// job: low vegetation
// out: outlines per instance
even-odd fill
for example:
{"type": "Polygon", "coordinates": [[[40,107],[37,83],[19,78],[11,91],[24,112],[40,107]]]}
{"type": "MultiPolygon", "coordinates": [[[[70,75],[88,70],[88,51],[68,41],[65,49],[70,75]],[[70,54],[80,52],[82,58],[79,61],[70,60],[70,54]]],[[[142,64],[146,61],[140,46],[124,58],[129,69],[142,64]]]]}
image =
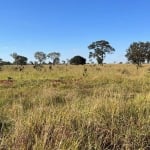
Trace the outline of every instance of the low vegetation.
{"type": "Polygon", "coordinates": [[[56,65],[49,69],[49,66],[44,66],[39,70],[33,69],[33,66],[28,65],[21,71],[14,69],[14,66],[3,66],[3,69],[0,73],[0,149],[31,150],[56,150],[60,149],[79,150],[124,149],[135,149],[150,150],[150,78],[149,65],[145,65],[137,70],[134,65],[126,64],[117,64],[115,65],[103,65],[105,66],[93,65],[76,66],[68,65],[56,65]]]}

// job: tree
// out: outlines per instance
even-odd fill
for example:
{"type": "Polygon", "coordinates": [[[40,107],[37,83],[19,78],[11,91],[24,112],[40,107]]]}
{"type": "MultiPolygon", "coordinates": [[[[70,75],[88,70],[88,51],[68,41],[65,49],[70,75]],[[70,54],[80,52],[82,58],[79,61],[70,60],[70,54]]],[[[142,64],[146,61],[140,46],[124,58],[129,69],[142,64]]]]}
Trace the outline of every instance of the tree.
{"type": "Polygon", "coordinates": [[[18,55],[18,54],[14,52],[15,53],[10,54],[11,57],[15,60],[18,55]]]}
{"type": "Polygon", "coordinates": [[[127,50],[127,52],[125,56],[126,56],[129,62],[133,62],[132,63],[137,65],[137,69],[140,65],[141,67],[141,64],[145,62],[147,53],[147,48],[145,43],[143,42],[133,42],[129,47],[127,50]]]}
{"type": "Polygon", "coordinates": [[[11,62],[7,61],[2,61],[4,60],[0,58],[0,66],[7,65],[11,65],[11,62]]]}
{"type": "Polygon", "coordinates": [[[24,56],[19,55],[16,53],[12,53],[11,56],[13,57],[14,61],[13,63],[19,65],[26,65],[28,60],[28,58],[24,56]]]}
{"type": "Polygon", "coordinates": [[[66,61],[64,60],[62,60],[62,64],[66,64],[66,61]]]}
{"type": "Polygon", "coordinates": [[[51,59],[53,64],[54,65],[59,63],[60,59],[60,53],[58,52],[52,52],[48,54],[47,57],[51,59]]]}
{"type": "Polygon", "coordinates": [[[37,51],[34,55],[35,59],[37,59],[38,60],[40,64],[44,63],[44,62],[46,59],[46,54],[43,52],[37,51]]]}
{"type": "Polygon", "coordinates": [[[3,61],[0,57],[0,66],[4,65],[3,64],[3,61]]]}
{"type": "Polygon", "coordinates": [[[86,59],[80,56],[74,56],[74,57],[70,59],[70,64],[79,65],[81,64],[82,65],[86,64],[86,59]]]}
{"type": "Polygon", "coordinates": [[[146,42],[145,44],[146,56],[147,63],[150,63],[150,42],[146,42]]]}
{"type": "Polygon", "coordinates": [[[18,65],[26,65],[27,63],[28,58],[27,57],[18,55],[16,58],[15,63],[18,65]]]}
{"type": "Polygon", "coordinates": [[[98,41],[94,42],[87,47],[89,48],[87,49],[92,50],[93,48],[94,52],[90,52],[89,54],[89,58],[96,58],[96,59],[98,63],[98,64],[102,64],[103,66],[103,63],[106,53],[111,53],[116,50],[110,45],[108,41],[102,40],[100,41],[98,41]]]}
{"type": "Polygon", "coordinates": [[[59,64],[60,63],[60,59],[59,58],[55,58],[53,62],[53,64],[59,64]]]}
{"type": "Polygon", "coordinates": [[[2,71],[3,62],[1,58],[0,59],[0,71],[2,71]]]}

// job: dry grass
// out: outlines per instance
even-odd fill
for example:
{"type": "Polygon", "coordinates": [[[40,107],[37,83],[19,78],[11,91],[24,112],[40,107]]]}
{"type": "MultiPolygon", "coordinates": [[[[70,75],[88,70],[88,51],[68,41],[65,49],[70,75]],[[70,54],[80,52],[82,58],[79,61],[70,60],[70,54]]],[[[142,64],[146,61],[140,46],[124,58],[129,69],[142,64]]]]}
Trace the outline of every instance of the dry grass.
{"type": "Polygon", "coordinates": [[[0,83],[0,149],[40,150],[57,150],[59,149],[64,150],[68,149],[72,150],[82,150],[121,149],[130,150],[137,149],[150,150],[150,81],[149,65],[144,66],[138,70],[132,65],[104,65],[104,67],[87,65],[87,75],[83,77],[84,66],[71,66],[55,66],[51,71],[46,66],[40,71],[36,71],[30,66],[25,67],[23,72],[16,71],[10,66],[5,67],[0,73],[0,80],[7,80],[7,77],[11,76],[14,80],[13,84],[6,86],[2,83],[0,83]]]}

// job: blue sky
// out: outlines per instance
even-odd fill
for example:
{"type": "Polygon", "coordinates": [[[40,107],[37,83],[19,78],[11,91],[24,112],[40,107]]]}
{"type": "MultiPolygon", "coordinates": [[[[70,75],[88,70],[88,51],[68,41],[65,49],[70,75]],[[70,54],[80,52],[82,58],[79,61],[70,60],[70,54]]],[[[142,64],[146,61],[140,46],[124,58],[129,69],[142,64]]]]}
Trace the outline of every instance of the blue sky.
{"type": "Polygon", "coordinates": [[[16,52],[20,55],[24,55],[30,60],[34,60],[34,53],[37,51],[42,51],[46,53],[52,52],[56,51],[61,53],[61,60],[65,60],[72,57],[76,55],[80,55],[88,59],[89,49],[86,47],[94,41],[101,40],[105,40],[109,41],[112,46],[116,49],[115,53],[111,55],[106,55],[105,62],[109,63],[114,62],[126,61],[126,58],[124,57],[126,50],[132,42],[137,41],[149,41],[150,35],[150,14],[149,10],[150,2],[149,0],[0,0],[0,58],[12,61],[10,54],[16,52]]]}

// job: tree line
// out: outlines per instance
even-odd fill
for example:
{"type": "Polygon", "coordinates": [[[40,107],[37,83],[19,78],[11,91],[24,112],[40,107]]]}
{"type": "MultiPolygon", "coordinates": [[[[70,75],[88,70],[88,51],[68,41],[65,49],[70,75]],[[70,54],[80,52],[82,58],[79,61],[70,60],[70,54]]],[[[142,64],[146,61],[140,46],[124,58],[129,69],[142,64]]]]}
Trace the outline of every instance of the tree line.
{"type": "MultiPolygon", "coordinates": [[[[137,67],[141,66],[143,62],[144,63],[150,63],[150,42],[133,42],[126,51],[125,57],[127,58],[128,62],[132,63],[137,65],[137,67]]],[[[108,41],[104,40],[99,40],[101,41],[96,41],[91,43],[88,47],[89,51],[89,58],[91,62],[94,59],[96,59],[97,63],[103,65],[104,60],[106,56],[106,54],[112,54],[115,50],[116,49],[112,47],[108,41]]],[[[48,64],[54,64],[52,65],[59,64],[60,62],[60,58],[61,54],[58,52],[53,52],[46,54],[45,53],[41,51],[36,51],[38,52],[35,52],[34,56],[36,60],[35,62],[30,61],[30,64],[46,64],[46,62],[44,62],[48,59],[49,60],[48,64]]],[[[26,65],[28,61],[28,58],[24,56],[19,55],[16,53],[12,53],[11,56],[14,60],[13,63],[7,62],[0,59],[0,65],[8,65],[12,64],[21,65],[26,65]]],[[[80,64],[84,64],[86,63],[86,59],[84,57],[80,56],[75,56],[68,61],[70,62],[68,63],[77,65],[80,64]]],[[[63,61],[62,61],[64,65],[67,62],[63,61]]]]}

